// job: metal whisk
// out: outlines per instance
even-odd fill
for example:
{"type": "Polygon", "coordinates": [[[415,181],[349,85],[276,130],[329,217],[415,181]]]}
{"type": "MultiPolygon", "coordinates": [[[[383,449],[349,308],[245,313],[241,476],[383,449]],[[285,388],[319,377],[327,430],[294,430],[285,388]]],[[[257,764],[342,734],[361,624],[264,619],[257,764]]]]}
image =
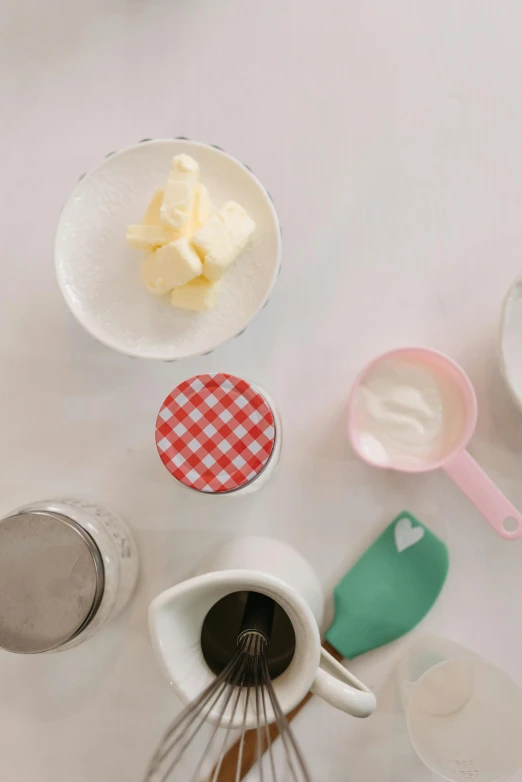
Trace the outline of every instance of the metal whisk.
{"type": "Polygon", "coordinates": [[[266,656],[270,640],[275,604],[269,597],[256,593],[249,593],[237,642],[237,650],[231,660],[211,684],[182,712],[165,733],[149,765],[144,782],[174,782],[178,779],[188,782],[225,782],[223,762],[234,731],[232,724],[240,724],[239,749],[234,769],[227,769],[226,781],[237,782],[242,778],[243,752],[249,710],[255,714],[258,779],[262,782],[310,782],[310,777],[300,750],[278,701],[270,677],[266,656]],[[191,776],[184,769],[177,778],[176,772],[181,772],[179,764],[186,758],[189,747],[212,712],[219,715],[217,719],[213,715],[210,738],[197,759],[191,776]],[[280,735],[282,754],[274,752],[268,720],[267,703],[271,706],[277,728],[275,735],[280,735]],[[213,758],[214,762],[212,771],[205,773],[204,767],[213,758]],[[226,728],[221,724],[228,708],[230,716],[226,720],[226,728]]]}

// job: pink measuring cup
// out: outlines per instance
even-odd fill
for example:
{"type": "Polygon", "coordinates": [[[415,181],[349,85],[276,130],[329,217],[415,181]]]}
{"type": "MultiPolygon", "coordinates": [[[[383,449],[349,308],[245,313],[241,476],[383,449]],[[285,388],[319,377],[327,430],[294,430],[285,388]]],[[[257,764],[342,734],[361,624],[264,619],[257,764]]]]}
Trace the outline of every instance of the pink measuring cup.
{"type": "Polygon", "coordinates": [[[480,512],[498,534],[505,539],[514,540],[522,535],[522,516],[469,454],[466,449],[475,429],[477,420],[477,398],[470,379],[458,364],[440,352],[429,349],[414,347],[394,350],[380,356],[365,367],[356,380],[351,392],[349,402],[348,436],[353,449],[363,461],[378,467],[413,473],[420,473],[442,468],[480,512]],[[384,465],[371,460],[361,447],[361,434],[357,420],[357,392],[370,371],[379,363],[390,359],[401,359],[421,366],[443,380],[454,396],[460,400],[461,414],[458,428],[449,440],[445,451],[432,461],[410,465],[396,464],[391,460],[384,465]]]}

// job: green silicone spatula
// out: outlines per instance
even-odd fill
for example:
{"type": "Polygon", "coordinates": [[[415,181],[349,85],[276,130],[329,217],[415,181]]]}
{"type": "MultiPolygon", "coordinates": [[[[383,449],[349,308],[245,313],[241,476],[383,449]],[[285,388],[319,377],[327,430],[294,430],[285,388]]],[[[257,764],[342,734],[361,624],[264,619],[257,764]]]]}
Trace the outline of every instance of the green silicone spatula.
{"type": "MultiPolygon", "coordinates": [[[[438,597],[445,581],[449,565],[448,548],[438,537],[408,512],[402,512],[378,537],[345,575],[334,589],[335,618],[326,633],[323,645],[337,660],[348,659],[396,640],[414,628],[428,612],[438,597]]],[[[241,780],[245,777],[258,759],[257,730],[245,732],[242,751],[241,780]]],[[[226,754],[215,782],[237,782],[236,769],[240,748],[237,742],[226,754]]],[[[291,721],[311,697],[310,692],[286,718],[291,721]]],[[[275,723],[269,726],[271,741],[278,735],[275,723]]]]}
{"type": "Polygon", "coordinates": [[[334,588],[335,617],[324,638],[345,658],[352,658],[402,637],[419,623],[429,611],[440,593],[447,575],[449,564],[448,549],[442,541],[408,512],[402,512],[380,535],[334,588]]]}

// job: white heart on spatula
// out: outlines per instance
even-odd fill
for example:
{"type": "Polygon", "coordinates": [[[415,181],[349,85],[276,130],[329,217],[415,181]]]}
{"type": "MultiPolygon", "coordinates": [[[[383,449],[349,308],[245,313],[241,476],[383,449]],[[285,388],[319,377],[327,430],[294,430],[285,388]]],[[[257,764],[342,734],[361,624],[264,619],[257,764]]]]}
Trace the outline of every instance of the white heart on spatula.
{"type": "Polygon", "coordinates": [[[420,541],[424,535],[425,529],[421,526],[413,527],[410,520],[406,516],[397,522],[394,532],[396,546],[399,553],[414,545],[420,541]]]}

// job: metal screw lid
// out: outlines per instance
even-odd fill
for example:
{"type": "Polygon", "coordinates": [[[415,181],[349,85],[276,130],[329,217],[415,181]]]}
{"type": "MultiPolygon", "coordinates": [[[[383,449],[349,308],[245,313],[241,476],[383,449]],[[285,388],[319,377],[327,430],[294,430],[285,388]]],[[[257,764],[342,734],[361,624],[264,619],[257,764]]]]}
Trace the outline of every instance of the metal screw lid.
{"type": "Polygon", "coordinates": [[[260,390],[243,379],[228,374],[217,373],[197,375],[179,384],[164,401],[156,420],[156,444],[161,460],[172,476],[191,489],[212,494],[227,493],[239,490],[256,479],[266,467],[275,449],[276,437],[276,422],[273,412],[260,390]]]}
{"type": "Polygon", "coordinates": [[[44,511],[30,511],[10,516],[0,522],[0,647],[12,652],[35,653],[56,649],[75,637],[91,621],[99,606],[103,595],[104,581],[103,559],[95,543],[88,533],[74,521],[61,515],[44,511]]]}

